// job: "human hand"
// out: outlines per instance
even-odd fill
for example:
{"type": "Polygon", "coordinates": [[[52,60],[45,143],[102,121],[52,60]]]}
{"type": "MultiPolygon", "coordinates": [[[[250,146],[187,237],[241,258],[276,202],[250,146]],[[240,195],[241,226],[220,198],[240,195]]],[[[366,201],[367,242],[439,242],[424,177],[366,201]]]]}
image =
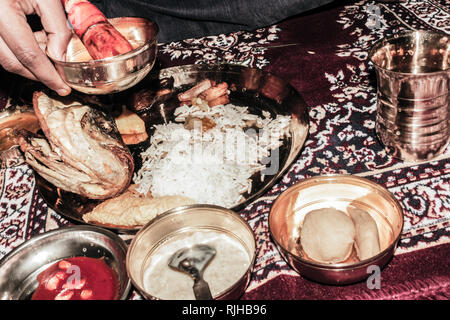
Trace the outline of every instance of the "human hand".
{"type": "Polygon", "coordinates": [[[69,94],[71,89],[62,79],[45,53],[46,48],[51,56],[59,60],[64,60],[65,51],[71,35],[63,7],[60,0],[0,0],[0,65],[7,71],[18,74],[30,79],[40,81],[60,95],[65,95],[69,94]],[[27,21],[26,15],[30,15],[35,13],[40,16],[41,21],[43,28],[41,31],[33,32],[27,21]]]}

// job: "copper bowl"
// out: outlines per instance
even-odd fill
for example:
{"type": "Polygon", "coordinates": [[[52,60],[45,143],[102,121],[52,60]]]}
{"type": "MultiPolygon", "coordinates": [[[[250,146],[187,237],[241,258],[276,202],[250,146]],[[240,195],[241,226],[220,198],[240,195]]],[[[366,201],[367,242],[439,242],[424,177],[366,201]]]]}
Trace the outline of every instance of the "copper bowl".
{"type": "Polygon", "coordinates": [[[342,285],[361,281],[373,274],[373,266],[377,266],[381,270],[390,261],[396,249],[403,227],[403,214],[401,206],[391,193],[383,187],[367,179],[348,175],[333,175],[329,176],[320,176],[306,179],[289,188],[278,197],[272,207],[269,216],[269,228],[271,236],[282,256],[294,270],[306,278],[325,284],[342,285]],[[348,205],[352,205],[368,212],[376,222],[379,233],[381,252],[375,256],[358,262],[345,262],[332,264],[320,263],[307,258],[301,251],[298,244],[300,234],[299,229],[302,225],[304,216],[309,212],[316,209],[332,207],[345,212],[348,205]]]}
{"type": "MultiPolygon", "coordinates": [[[[237,277],[237,281],[229,281],[226,277],[222,279],[230,283],[226,289],[214,295],[211,282],[209,283],[214,300],[231,300],[238,299],[244,292],[248,284],[256,255],[255,249],[256,245],[255,238],[252,230],[246,221],[236,213],[228,209],[219,206],[199,204],[174,208],[153,219],[139,231],[133,239],[128,250],[126,262],[128,274],[133,284],[146,299],[161,300],[161,296],[154,292],[150,293],[145,284],[144,275],[147,268],[152,264],[154,253],[160,246],[166,244],[173,239],[180,238],[189,233],[191,234],[200,231],[211,231],[218,232],[238,240],[243,250],[248,256],[249,262],[245,272],[237,277]]],[[[166,281],[167,285],[176,288],[180,284],[166,281]]],[[[229,257],[228,264],[233,264],[233,257],[229,257]]],[[[172,300],[183,299],[174,296],[172,300]]],[[[218,257],[219,252],[214,259],[218,257]]]]}
{"type": "Polygon", "coordinates": [[[156,59],[157,47],[157,37],[159,30],[157,24],[142,18],[124,17],[109,19],[112,25],[136,48],[129,52],[119,55],[99,60],[90,60],[90,56],[80,39],[74,33],[68,45],[66,55],[66,61],[60,61],[51,57],[47,51],[47,54],[54,63],[57,71],[68,85],[75,90],[88,94],[108,94],[122,91],[135,85],[143,79],[150,71],[153,67],[156,59]]]}

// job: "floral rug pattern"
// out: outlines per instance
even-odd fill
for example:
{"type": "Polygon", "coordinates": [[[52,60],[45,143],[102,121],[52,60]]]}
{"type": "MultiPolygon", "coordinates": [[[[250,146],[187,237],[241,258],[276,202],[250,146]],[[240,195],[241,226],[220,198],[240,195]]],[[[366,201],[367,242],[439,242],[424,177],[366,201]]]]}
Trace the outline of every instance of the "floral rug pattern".
{"type": "MultiPolygon", "coordinates": [[[[399,200],[405,215],[403,234],[395,255],[412,254],[423,249],[450,243],[450,149],[433,161],[415,164],[403,162],[390,156],[378,140],[375,133],[376,91],[373,66],[368,62],[369,50],[377,40],[405,29],[430,29],[450,34],[450,9],[446,0],[429,0],[392,3],[381,3],[373,1],[361,1],[345,6],[335,6],[252,32],[242,32],[162,44],[158,47],[160,63],[163,67],[195,63],[229,63],[264,69],[288,80],[304,97],[310,108],[310,133],[302,152],[285,176],[267,193],[240,212],[255,232],[257,243],[257,257],[247,294],[282,275],[300,278],[281,257],[270,238],[268,227],[268,217],[271,206],[278,195],[292,185],[305,178],[321,174],[353,174],[365,177],[384,185],[399,200]]],[[[3,157],[0,175],[0,258],[34,235],[70,223],[47,207],[36,190],[32,170],[24,163],[10,163],[10,158],[3,157]]],[[[7,95],[0,95],[0,106],[5,107],[9,102],[7,95]]],[[[449,273],[443,277],[450,283],[449,273]]],[[[141,298],[135,291],[132,298],[141,298]]],[[[260,299],[270,299],[268,295],[260,299]]]]}

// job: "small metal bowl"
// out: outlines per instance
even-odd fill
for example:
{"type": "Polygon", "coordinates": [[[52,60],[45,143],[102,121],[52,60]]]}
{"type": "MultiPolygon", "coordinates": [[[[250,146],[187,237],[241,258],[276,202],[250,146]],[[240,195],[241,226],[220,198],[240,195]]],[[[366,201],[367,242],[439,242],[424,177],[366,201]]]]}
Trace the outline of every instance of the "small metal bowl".
{"type": "Polygon", "coordinates": [[[105,263],[116,273],[119,283],[118,299],[123,300],[127,297],[131,287],[131,283],[126,272],[125,260],[127,247],[123,240],[114,233],[98,227],[88,226],[76,226],[57,229],[36,236],[25,242],[5,256],[0,262],[0,300],[23,300],[30,299],[38,285],[37,276],[43,271],[59,260],[79,256],[84,256],[94,258],[104,258],[105,263]]]}
{"type": "MultiPolygon", "coordinates": [[[[140,230],[133,239],[128,250],[126,262],[127,266],[128,274],[133,284],[146,299],[162,299],[155,294],[150,293],[145,289],[144,278],[144,274],[146,270],[152,262],[152,254],[162,245],[175,238],[183,237],[184,235],[199,231],[212,231],[222,233],[238,241],[248,255],[249,261],[248,267],[245,273],[236,281],[230,284],[228,288],[212,297],[217,300],[231,300],[238,299],[244,292],[249,282],[256,254],[256,244],[253,232],[247,222],[236,213],[228,209],[222,207],[211,205],[191,205],[172,209],[159,216],[151,221],[140,230]]],[[[167,283],[168,286],[177,286],[177,283],[167,283]]],[[[230,256],[229,265],[233,264],[233,258],[230,256]]]]}
{"type": "Polygon", "coordinates": [[[157,47],[157,37],[159,30],[157,24],[142,18],[124,17],[109,19],[112,25],[132,44],[135,49],[127,53],[99,60],[89,60],[90,57],[85,47],[79,38],[74,33],[68,45],[66,55],[66,61],[60,61],[47,54],[54,63],[57,71],[68,85],[75,90],[88,94],[108,94],[122,91],[133,86],[143,79],[153,67],[156,59],[157,47]]]}
{"type": "Polygon", "coordinates": [[[382,269],[390,260],[394,253],[403,228],[403,214],[401,206],[391,193],[383,187],[367,179],[354,176],[342,175],[333,175],[309,178],[289,188],[278,197],[272,207],[269,216],[269,228],[271,236],[282,256],[294,270],[304,277],[321,283],[339,285],[354,283],[364,280],[375,270],[369,267],[376,266],[382,269]],[[348,205],[352,205],[368,212],[376,222],[379,234],[381,252],[375,256],[358,262],[346,262],[330,264],[315,262],[303,255],[298,244],[301,228],[305,215],[313,210],[332,207],[345,212],[348,205]]]}

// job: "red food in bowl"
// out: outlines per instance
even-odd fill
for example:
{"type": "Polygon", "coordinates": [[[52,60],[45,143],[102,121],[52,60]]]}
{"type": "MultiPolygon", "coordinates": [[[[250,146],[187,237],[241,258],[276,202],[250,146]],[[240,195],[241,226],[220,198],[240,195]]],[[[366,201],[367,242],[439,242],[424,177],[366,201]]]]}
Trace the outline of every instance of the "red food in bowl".
{"type": "Polygon", "coordinates": [[[109,23],[105,15],[93,4],[86,0],[61,0],[74,31],[82,41],[90,55],[95,60],[111,57],[131,51],[133,47],[124,36],[109,23]]]}
{"type": "Polygon", "coordinates": [[[38,275],[38,287],[32,296],[32,300],[110,300],[117,299],[118,291],[118,280],[116,275],[112,269],[101,259],[90,258],[86,257],[73,257],[56,262],[38,275]]]}

